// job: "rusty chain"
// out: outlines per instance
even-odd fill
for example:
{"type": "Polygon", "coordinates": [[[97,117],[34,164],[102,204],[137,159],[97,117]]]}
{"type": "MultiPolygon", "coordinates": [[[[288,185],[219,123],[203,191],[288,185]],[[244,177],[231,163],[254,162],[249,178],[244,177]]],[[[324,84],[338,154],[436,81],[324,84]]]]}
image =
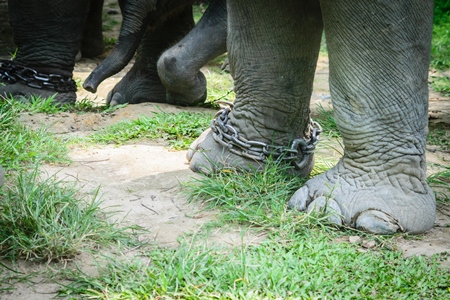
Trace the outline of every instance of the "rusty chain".
{"type": "Polygon", "coordinates": [[[225,101],[217,101],[221,104],[225,104],[225,107],[218,112],[210,124],[215,141],[225,147],[231,152],[240,156],[249,158],[257,161],[266,162],[268,157],[270,156],[277,161],[282,161],[290,163],[297,169],[301,169],[308,163],[308,158],[314,151],[319,140],[319,136],[322,131],[320,124],[315,121],[311,120],[306,133],[307,139],[301,138],[293,140],[289,147],[271,145],[263,142],[247,140],[232,126],[228,122],[229,118],[228,116],[234,106],[233,103],[225,101]]]}
{"type": "Polygon", "coordinates": [[[63,93],[68,92],[77,92],[76,82],[70,77],[64,76],[57,74],[48,74],[40,73],[33,69],[15,64],[13,61],[5,60],[0,60],[0,81],[4,81],[10,84],[14,84],[20,81],[33,88],[52,90],[63,93]]]}

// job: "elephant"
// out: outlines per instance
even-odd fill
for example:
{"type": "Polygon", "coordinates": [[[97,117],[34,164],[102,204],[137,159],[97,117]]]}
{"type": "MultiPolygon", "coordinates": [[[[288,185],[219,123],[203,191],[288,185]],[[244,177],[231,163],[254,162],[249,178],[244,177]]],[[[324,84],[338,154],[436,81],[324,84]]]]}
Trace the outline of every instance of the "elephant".
{"type": "Polygon", "coordinates": [[[7,0],[0,0],[0,55],[9,55],[10,53],[14,53],[15,46],[13,42],[12,37],[11,29],[8,15],[8,11],[7,0]]]}
{"type": "Polygon", "coordinates": [[[325,32],[329,58],[329,84],[335,120],[342,136],[344,148],[343,156],[335,166],[323,173],[310,179],[292,195],[287,204],[291,209],[303,211],[323,210],[330,214],[330,221],[376,234],[393,234],[397,232],[416,234],[429,230],[434,224],[436,211],[434,194],[426,181],[426,139],[428,128],[428,88],[427,83],[433,15],[433,0],[367,1],[287,0],[282,3],[268,0],[228,0],[228,56],[236,94],[234,106],[223,110],[211,124],[211,128],[203,133],[192,145],[187,155],[192,170],[207,173],[216,172],[222,168],[233,167],[249,169],[263,165],[268,156],[287,157],[294,165],[299,176],[309,176],[313,166],[313,150],[321,127],[310,120],[309,104],[322,33],[325,32]]]}
{"type": "Polygon", "coordinates": [[[117,45],[106,59],[97,66],[85,81],[83,86],[87,91],[95,92],[99,84],[104,80],[124,68],[130,61],[137,49],[136,59],[132,68],[108,95],[107,102],[111,105],[130,103],[153,102],[175,104],[186,106],[201,103],[206,99],[206,80],[200,68],[214,58],[226,52],[227,19],[226,0],[215,0],[210,2],[208,7],[198,24],[193,29],[192,10],[191,2],[185,0],[183,10],[175,16],[171,6],[166,5],[157,11],[152,11],[151,6],[143,7],[147,0],[123,13],[124,18],[117,45]],[[152,15],[156,13],[169,16],[163,26],[157,24],[158,18],[152,15]],[[172,39],[164,38],[171,35],[172,39]]]}
{"type": "Polygon", "coordinates": [[[102,16],[103,0],[61,1],[38,1],[10,0],[8,4],[10,21],[13,33],[14,42],[19,47],[13,62],[4,61],[0,63],[0,78],[5,82],[4,86],[0,86],[0,94],[19,96],[39,95],[46,98],[58,92],[55,102],[62,104],[76,102],[76,85],[72,78],[76,55],[81,50],[84,57],[93,57],[102,53],[104,49],[102,30],[102,16]]]}
{"type": "MultiPolygon", "coordinates": [[[[108,96],[108,103],[117,104],[126,102],[139,103],[144,101],[178,103],[185,105],[193,105],[206,99],[206,81],[199,68],[216,56],[226,51],[226,17],[225,0],[213,1],[198,26],[187,36],[194,26],[192,11],[192,1],[170,0],[147,0],[133,1],[119,0],[124,19],[117,45],[110,54],[92,73],[83,84],[88,91],[95,91],[100,82],[123,68],[132,58],[139,44],[136,62],[133,68],[108,96]],[[159,77],[156,63],[165,50],[185,37],[182,44],[177,44],[178,49],[169,51],[165,57],[166,63],[161,65],[161,74],[164,80],[164,86],[159,77]],[[211,36],[214,31],[207,28],[220,29],[220,35],[211,36]]],[[[71,77],[74,66],[74,54],[79,50],[81,21],[88,1],[84,0],[76,3],[68,1],[27,2],[15,1],[11,8],[13,19],[18,19],[13,24],[16,38],[20,43],[15,62],[27,68],[18,72],[24,73],[27,80],[32,82],[9,84],[0,88],[0,93],[26,96],[37,94],[46,98],[59,91],[54,101],[61,104],[76,102],[76,86],[71,77]],[[44,16],[36,12],[38,8],[51,14],[44,16]],[[31,20],[24,24],[21,19],[31,20]],[[60,12],[66,13],[62,19],[60,12]],[[50,24],[60,24],[56,28],[50,24]],[[34,82],[36,77],[41,80],[34,82]],[[36,22],[39,26],[33,27],[36,22]]],[[[13,63],[7,62],[0,66],[0,80],[2,69],[8,73],[16,68],[13,63]]],[[[96,19],[88,17],[86,23],[92,23],[96,19]]],[[[17,81],[6,76],[6,80],[17,81]]],[[[99,3],[91,1],[90,6],[99,3]]]]}

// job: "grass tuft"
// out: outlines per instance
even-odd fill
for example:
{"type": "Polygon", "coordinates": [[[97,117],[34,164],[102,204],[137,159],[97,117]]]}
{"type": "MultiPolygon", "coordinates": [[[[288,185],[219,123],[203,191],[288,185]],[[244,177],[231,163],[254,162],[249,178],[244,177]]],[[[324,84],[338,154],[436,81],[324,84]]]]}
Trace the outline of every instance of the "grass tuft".
{"type": "Polygon", "coordinates": [[[33,165],[40,161],[53,163],[60,162],[68,162],[69,160],[67,156],[68,150],[62,140],[50,133],[44,128],[34,131],[21,124],[17,121],[21,108],[18,102],[0,97],[0,131],[2,134],[2,139],[0,139],[0,149],[2,149],[2,154],[0,157],[0,164],[8,169],[19,169],[27,165],[33,165]]]}
{"type": "MultiPolygon", "coordinates": [[[[201,201],[208,208],[221,208],[221,213],[216,221],[222,224],[245,224],[271,230],[275,228],[280,229],[287,225],[290,231],[292,224],[318,224],[314,220],[326,223],[326,217],[321,215],[309,215],[309,219],[303,214],[288,210],[286,204],[292,194],[308,180],[292,174],[292,167],[282,163],[277,163],[269,160],[262,170],[257,172],[233,169],[231,168],[225,169],[208,176],[202,175],[184,184],[185,191],[188,195],[189,201],[201,201]]],[[[315,175],[324,170],[318,171],[320,167],[316,167],[315,175]]]]}
{"type": "Polygon", "coordinates": [[[341,137],[340,131],[338,129],[334,116],[334,110],[330,108],[326,109],[320,104],[317,105],[318,120],[322,127],[324,131],[322,134],[326,134],[328,137],[333,138],[337,138],[341,137]]]}
{"type": "Polygon", "coordinates": [[[437,146],[441,152],[450,152],[450,136],[449,132],[445,129],[437,127],[437,128],[430,129],[427,138],[427,144],[430,145],[437,146]]]}
{"type": "Polygon", "coordinates": [[[43,180],[37,168],[31,171],[19,173],[16,178],[0,190],[0,255],[14,260],[18,258],[45,260],[59,260],[71,257],[81,250],[120,241],[123,245],[131,242],[129,228],[120,228],[117,223],[111,223],[107,221],[107,216],[111,214],[103,212],[100,208],[101,203],[98,197],[98,189],[92,199],[82,200],[75,185],[58,180],[54,176],[43,180]]]}
{"type": "Polygon", "coordinates": [[[428,175],[427,182],[433,190],[434,191],[436,196],[436,200],[439,202],[446,203],[450,203],[450,167],[446,167],[444,171],[440,171],[429,176],[428,175]]]}
{"type": "Polygon", "coordinates": [[[202,133],[204,129],[208,127],[212,116],[204,113],[199,113],[181,112],[176,114],[172,113],[159,112],[151,117],[143,116],[135,120],[120,122],[99,131],[82,140],[94,143],[111,143],[122,144],[132,140],[141,139],[163,139],[168,143],[170,147],[176,150],[187,149],[194,140],[202,133]]]}
{"type": "Polygon", "coordinates": [[[177,249],[156,249],[145,254],[150,258],[146,261],[136,259],[111,262],[101,269],[98,277],[81,274],[61,292],[60,296],[77,294],[90,299],[156,299],[160,298],[175,299],[408,299],[416,298],[425,299],[445,299],[448,295],[450,274],[438,265],[439,257],[435,256],[429,259],[421,256],[408,259],[402,257],[400,252],[390,251],[373,251],[361,252],[356,245],[345,243],[333,243],[327,235],[318,231],[310,231],[309,234],[298,234],[289,240],[270,238],[257,245],[244,245],[232,248],[209,246],[197,241],[183,241],[177,249]]]}

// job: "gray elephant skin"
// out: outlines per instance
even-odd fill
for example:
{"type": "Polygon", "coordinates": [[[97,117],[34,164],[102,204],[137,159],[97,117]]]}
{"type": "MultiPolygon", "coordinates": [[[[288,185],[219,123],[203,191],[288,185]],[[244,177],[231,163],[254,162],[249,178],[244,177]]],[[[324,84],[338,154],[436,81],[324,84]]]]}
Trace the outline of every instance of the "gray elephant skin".
{"type": "MultiPolygon", "coordinates": [[[[114,89],[108,97],[108,103],[115,104],[126,103],[138,103],[146,101],[176,103],[187,105],[199,103],[206,98],[206,82],[199,69],[212,58],[226,51],[226,10],[224,0],[216,1],[210,5],[215,9],[207,9],[213,13],[204,13],[209,18],[202,18],[199,28],[190,32],[194,25],[192,13],[192,1],[170,0],[156,0],[132,1],[120,0],[119,4],[123,13],[123,22],[117,45],[108,57],[94,71],[84,84],[86,90],[95,91],[101,81],[119,71],[131,60],[137,49],[136,64],[129,73],[114,89]],[[200,47],[199,40],[207,41],[208,35],[201,32],[208,28],[217,28],[210,24],[220,22],[225,25],[220,27],[221,35],[200,47]],[[169,52],[166,56],[165,64],[161,65],[163,82],[158,75],[158,59],[165,50],[187,36],[182,44],[177,44],[178,50],[169,52]],[[191,55],[192,51],[196,51],[196,55],[191,55]],[[222,17],[216,17],[220,13],[222,17]]],[[[14,37],[19,50],[14,61],[18,65],[30,68],[39,73],[37,77],[41,78],[56,77],[57,84],[41,83],[33,84],[6,82],[6,86],[0,88],[0,93],[21,96],[39,95],[45,98],[59,92],[54,101],[62,104],[75,102],[76,98],[75,92],[76,88],[71,78],[75,62],[75,56],[81,45],[95,44],[98,39],[90,38],[86,30],[81,31],[83,20],[87,24],[93,24],[102,18],[89,13],[90,11],[101,12],[102,1],[27,1],[17,0],[10,3],[10,14],[14,37]]]]}
{"type": "Polygon", "coordinates": [[[81,50],[84,57],[93,57],[102,53],[104,49],[102,30],[102,20],[103,0],[61,1],[38,1],[8,0],[8,11],[14,42],[17,47],[17,52],[13,63],[2,63],[2,69],[12,76],[5,76],[5,72],[0,73],[0,77],[6,86],[0,86],[0,94],[27,97],[34,95],[46,98],[58,92],[56,101],[62,104],[75,102],[76,85],[72,78],[72,74],[77,53],[81,50]]]}
{"type": "MultiPolygon", "coordinates": [[[[234,78],[236,98],[233,110],[229,113],[227,122],[241,137],[267,145],[288,146],[293,141],[310,139],[310,114],[309,107],[313,80],[323,29],[325,33],[329,55],[330,88],[335,120],[343,137],[344,154],[336,166],[309,181],[295,193],[288,202],[292,209],[311,210],[324,209],[332,215],[330,219],[336,223],[379,234],[391,234],[397,232],[421,233],[431,228],[435,220],[435,196],[426,182],[425,148],[428,123],[428,88],[427,84],[433,13],[433,0],[370,1],[288,0],[281,2],[266,0],[228,0],[227,4],[228,12],[228,54],[231,72],[234,78]]],[[[221,145],[214,130],[207,130],[192,146],[187,156],[194,171],[213,172],[219,168],[234,166],[245,168],[248,164],[258,166],[258,162],[234,153],[240,152],[239,143],[229,142],[228,148],[221,145]]],[[[297,173],[304,176],[310,173],[313,165],[313,154],[297,173]]],[[[299,150],[299,161],[304,156],[299,150]]]]}
{"type": "Polygon", "coordinates": [[[226,52],[227,19],[226,0],[212,0],[198,24],[194,28],[194,22],[192,16],[192,1],[184,1],[182,6],[171,4],[172,1],[158,1],[153,4],[148,1],[136,1],[136,5],[126,7],[123,11],[123,22],[117,45],[106,59],[97,66],[83,84],[85,89],[94,92],[102,81],[116,73],[126,66],[137,51],[134,65],[126,75],[113,89],[107,97],[107,102],[113,105],[126,103],[157,102],[182,105],[194,105],[203,102],[206,98],[206,80],[204,75],[200,72],[200,68],[214,58],[226,52]],[[161,24],[161,17],[166,21],[161,24]],[[175,13],[173,7],[177,7],[175,13]]]}

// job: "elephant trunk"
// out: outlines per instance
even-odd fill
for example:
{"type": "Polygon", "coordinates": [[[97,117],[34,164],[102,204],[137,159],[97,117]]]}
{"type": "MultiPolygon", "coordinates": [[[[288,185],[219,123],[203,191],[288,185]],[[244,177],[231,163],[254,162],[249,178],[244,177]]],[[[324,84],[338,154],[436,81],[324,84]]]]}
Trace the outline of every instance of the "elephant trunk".
{"type": "Polygon", "coordinates": [[[89,91],[95,93],[99,84],[104,80],[122,70],[130,61],[134,55],[147,28],[149,12],[156,10],[156,4],[157,0],[149,0],[145,1],[127,1],[124,6],[123,13],[123,21],[118,40],[116,45],[108,57],[95,68],[85,81],[83,85],[84,88],[89,91]]]}

